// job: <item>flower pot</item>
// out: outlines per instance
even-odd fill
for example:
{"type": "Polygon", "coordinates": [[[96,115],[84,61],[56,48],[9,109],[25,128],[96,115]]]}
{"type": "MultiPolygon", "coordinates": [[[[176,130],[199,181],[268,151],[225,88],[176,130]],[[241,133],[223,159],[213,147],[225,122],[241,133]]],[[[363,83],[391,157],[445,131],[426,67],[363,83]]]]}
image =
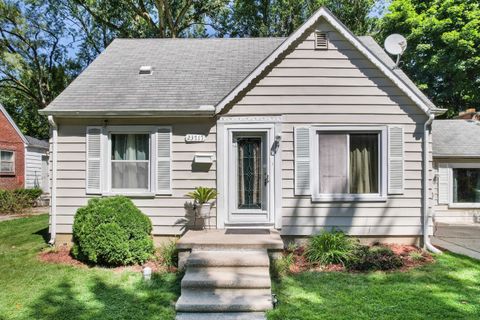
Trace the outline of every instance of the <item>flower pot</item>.
{"type": "Polygon", "coordinates": [[[209,218],[212,205],[211,203],[205,203],[201,204],[198,204],[196,209],[197,211],[197,215],[201,217],[202,218],[209,218]]]}

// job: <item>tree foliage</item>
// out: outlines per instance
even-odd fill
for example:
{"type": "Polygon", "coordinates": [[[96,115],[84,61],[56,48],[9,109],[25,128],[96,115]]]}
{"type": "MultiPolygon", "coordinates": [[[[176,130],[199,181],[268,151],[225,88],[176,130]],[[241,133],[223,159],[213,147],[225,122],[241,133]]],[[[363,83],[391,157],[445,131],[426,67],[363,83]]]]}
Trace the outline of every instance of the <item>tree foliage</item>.
{"type": "Polygon", "coordinates": [[[380,28],[381,32],[378,37],[379,42],[383,43],[384,38],[392,33],[400,33],[407,37],[408,47],[402,58],[403,63],[401,67],[434,102],[437,106],[450,109],[447,115],[451,116],[460,110],[470,107],[480,107],[480,2],[473,0],[394,0],[389,8],[389,13],[383,18],[380,28]]]}
{"type": "Polygon", "coordinates": [[[26,134],[42,137],[48,136],[48,127],[44,117],[38,114],[38,110],[45,107],[64,89],[72,75],[71,71],[76,69],[74,63],[67,58],[66,47],[62,42],[64,22],[51,13],[48,6],[36,1],[21,2],[0,0],[0,91],[1,101],[12,115],[26,134]]]}
{"type": "Polygon", "coordinates": [[[233,0],[228,9],[224,11],[224,15],[216,26],[220,36],[227,35],[237,37],[288,36],[303,23],[317,10],[322,6],[326,6],[344,23],[356,34],[365,34],[371,31],[375,23],[375,19],[369,15],[376,2],[375,0],[233,0]]]}

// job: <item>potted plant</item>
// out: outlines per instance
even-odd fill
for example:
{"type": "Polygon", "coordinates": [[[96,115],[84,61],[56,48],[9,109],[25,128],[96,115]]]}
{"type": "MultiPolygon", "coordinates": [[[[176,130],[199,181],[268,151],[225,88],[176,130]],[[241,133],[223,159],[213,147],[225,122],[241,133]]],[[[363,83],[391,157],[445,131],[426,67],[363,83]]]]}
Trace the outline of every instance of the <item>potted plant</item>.
{"type": "Polygon", "coordinates": [[[215,188],[200,187],[196,187],[194,191],[186,195],[194,200],[196,213],[199,216],[203,218],[208,218],[210,215],[211,206],[212,207],[214,203],[209,201],[216,199],[218,193],[215,188]]]}

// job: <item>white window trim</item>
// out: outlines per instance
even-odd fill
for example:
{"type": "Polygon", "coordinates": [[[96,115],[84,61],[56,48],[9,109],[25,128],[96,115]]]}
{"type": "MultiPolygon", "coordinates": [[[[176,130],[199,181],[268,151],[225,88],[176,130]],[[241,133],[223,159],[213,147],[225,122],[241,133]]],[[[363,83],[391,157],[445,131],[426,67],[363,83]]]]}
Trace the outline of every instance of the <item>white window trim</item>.
{"type": "MultiPolygon", "coordinates": [[[[16,175],[16,167],[15,163],[16,153],[14,150],[1,149],[0,152],[8,152],[12,153],[12,161],[4,161],[7,162],[12,162],[12,165],[13,171],[0,171],[0,174],[3,175],[9,175],[11,176],[16,175]]],[[[1,154],[0,157],[0,169],[2,160],[1,159],[1,154]]]]}
{"type": "Polygon", "coordinates": [[[311,152],[310,155],[313,163],[312,170],[312,202],[371,202],[385,202],[387,199],[387,168],[388,160],[387,155],[388,151],[387,146],[387,126],[340,126],[312,126],[310,130],[311,143],[310,148],[311,152]],[[379,189],[379,193],[373,194],[320,194],[319,173],[319,151],[318,132],[362,133],[366,133],[370,132],[379,134],[379,189]]]}
{"type": "Polygon", "coordinates": [[[155,197],[156,191],[156,165],[154,165],[157,157],[156,152],[156,133],[159,127],[157,126],[125,126],[119,125],[121,126],[107,126],[105,132],[103,142],[106,148],[103,148],[104,152],[103,158],[104,158],[103,164],[104,172],[106,172],[106,179],[105,179],[103,196],[109,196],[118,195],[138,197],[155,197]],[[111,139],[111,134],[149,134],[149,170],[148,189],[112,189],[111,156],[111,150],[112,146],[111,139]]]}
{"type": "Polygon", "coordinates": [[[480,203],[457,203],[453,202],[453,185],[454,187],[453,178],[453,169],[461,169],[480,168],[480,163],[448,163],[448,180],[449,184],[448,191],[449,189],[448,196],[449,202],[448,207],[453,209],[458,208],[456,209],[467,208],[476,209],[480,208],[480,203]]]}

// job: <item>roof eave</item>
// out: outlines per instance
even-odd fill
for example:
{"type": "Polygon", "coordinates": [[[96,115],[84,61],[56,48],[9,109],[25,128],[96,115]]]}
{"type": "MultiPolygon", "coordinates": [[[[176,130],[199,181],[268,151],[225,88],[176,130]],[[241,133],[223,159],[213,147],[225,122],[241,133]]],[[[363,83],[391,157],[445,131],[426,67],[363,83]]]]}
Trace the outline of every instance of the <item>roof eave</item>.
{"type": "Polygon", "coordinates": [[[74,111],[70,110],[54,109],[46,109],[38,111],[42,114],[60,117],[95,117],[99,118],[108,117],[146,117],[144,116],[153,117],[189,117],[193,116],[202,117],[213,117],[215,113],[215,109],[214,106],[209,105],[205,106],[201,106],[196,109],[141,109],[119,110],[106,109],[88,110],[78,110],[74,111]]]}

